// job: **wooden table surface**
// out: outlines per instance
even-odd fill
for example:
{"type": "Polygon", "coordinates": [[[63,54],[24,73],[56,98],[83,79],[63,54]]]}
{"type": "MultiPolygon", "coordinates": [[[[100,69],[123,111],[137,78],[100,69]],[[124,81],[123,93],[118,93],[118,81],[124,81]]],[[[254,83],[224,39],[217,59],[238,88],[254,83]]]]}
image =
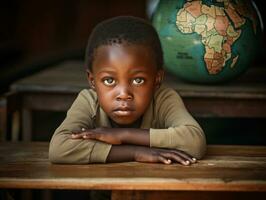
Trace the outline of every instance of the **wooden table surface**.
{"type": "Polygon", "coordinates": [[[130,162],[125,163],[105,164],[71,165],[61,165],[51,164],[48,159],[48,143],[33,142],[31,143],[2,143],[0,145],[0,188],[48,189],[84,189],[117,190],[143,190],[152,191],[156,190],[163,191],[235,191],[266,192],[266,146],[208,146],[208,152],[206,158],[191,166],[182,166],[178,164],[167,165],[130,162]]]}

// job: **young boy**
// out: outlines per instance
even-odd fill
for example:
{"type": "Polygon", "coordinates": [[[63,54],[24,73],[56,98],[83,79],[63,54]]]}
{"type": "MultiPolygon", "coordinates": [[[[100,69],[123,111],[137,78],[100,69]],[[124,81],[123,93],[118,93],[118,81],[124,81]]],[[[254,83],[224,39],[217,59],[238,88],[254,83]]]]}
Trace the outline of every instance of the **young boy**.
{"type": "Polygon", "coordinates": [[[199,125],[187,111],[179,95],[173,90],[161,85],[164,73],[163,68],[163,55],[161,45],[157,34],[153,26],[141,18],[123,16],[110,19],[98,24],[91,34],[88,43],[86,53],[86,65],[89,84],[91,88],[82,90],[68,111],[65,119],[55,132],[50,142],[49,157],[52,163],[67,163],[78,164],[133,161],[142,162],[162,163],[166,164],[177,163],[184,165],[189,165],[194,163],[204,155],[206,147],[205,136],[199,125]]]}

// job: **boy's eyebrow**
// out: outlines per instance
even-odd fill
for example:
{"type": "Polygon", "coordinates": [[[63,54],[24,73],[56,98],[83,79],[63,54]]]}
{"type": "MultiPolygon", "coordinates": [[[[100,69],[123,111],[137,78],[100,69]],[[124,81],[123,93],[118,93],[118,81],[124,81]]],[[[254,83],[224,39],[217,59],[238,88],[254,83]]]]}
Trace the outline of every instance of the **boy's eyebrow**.
{"type": "Polygon", "coordinates": [[[111,70],[106,68],[107,69],[104,69],[96,73],[115,73],[115,70],[111,70]]]}
{"type": "MultiPolygon", "coordinates": [[[[148,69],[132,69],[128,72],[131,74],[142,73],[146,73],[151,71],[148,69]]],[[[107,68],[105,69],[104,69],[98,72],[99,73],[116,73],[116,71],[115,70],[111,70],[107,68]]]]}
{"type": "Polygon", "coordinates": [[[133,69],[129,71],[131,72],[129,73],[135,73],[133,74],[140,73],[146,73],[151,71],[147,69],[133,69]]]}

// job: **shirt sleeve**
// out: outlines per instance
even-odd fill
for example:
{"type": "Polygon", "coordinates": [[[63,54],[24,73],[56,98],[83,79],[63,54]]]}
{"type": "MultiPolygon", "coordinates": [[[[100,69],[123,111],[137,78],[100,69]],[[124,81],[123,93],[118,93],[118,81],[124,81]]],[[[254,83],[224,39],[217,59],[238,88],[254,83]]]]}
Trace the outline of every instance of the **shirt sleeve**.
{"type": "Polygon", "coordinates": [[[93,122],[93,113],[95,113],[95,104],[91,95],[87,90],[81,91],[69,110],[65,119],[62,123],[56,130],[50,142],[49,151],[49,158],[51,162],[56,163],[82,164],[91,163],[105,163],[112,145],[101,142],[93,140],[71,139],[70,135],[74,132],[81,131],[81,128],[89,129],[94,127],[93,122]]]}
{"type": "Polygon", "coordinates": [[[204,156],[206,149],[206,141],[204,133],[202,129],[195,119],[190,115],[185,107],[183,102],[181,98],[177,93],[177,92],[169,88],[165,89],[157,95],[155,103],[156,121],[160,124],[159,126],[164,128],[157,129],[153,128],[150,129],[150,146],[153,147],[168,148],[181,150],[198,159],[202,158],[204,156]]]}

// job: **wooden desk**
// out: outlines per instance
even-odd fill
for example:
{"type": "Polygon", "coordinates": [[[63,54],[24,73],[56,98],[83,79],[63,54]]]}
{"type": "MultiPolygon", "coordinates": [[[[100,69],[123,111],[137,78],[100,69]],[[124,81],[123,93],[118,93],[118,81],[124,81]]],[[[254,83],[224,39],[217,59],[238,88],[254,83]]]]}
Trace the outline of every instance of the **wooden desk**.
{"type": "Polygon", "coordinates": [[[138,163],[134,162],[111,164],[69,165],[59,165],[51,164],[48,160],[48,143],[36,143],[0,143],[0,188],[41,189],[81,189],[112,190],[113,199],[175,199],[175,197],[186,197],[185,199],[195,198],[195,194],[215,197],[215,199],[223,199],[219,197],[242,195],[244,197],[265,197],[266,193],[266,146],[209,146],[207,156],[196,164],[188,167],[177,164],[170,165],[138,163]]]}
{"type": "MultiPolygon", "coordinates": [[[[266,68],[251,68],[246,74],[236,81],[221,85],[210,85],[190,84],[179,80],[169,75],[165,78],[165,83],[180,93],[189,111],[196,117],[266,117],[266,68]]],[[[60,111],[66,111],[70,106],[76,97],[79,91],[88,87],[83,62],[79,61],[66,61],[57,66],[16,82],[11,87],[11,91],[17,95],[17,109],[21,111],[22,119],[22,137],[24,141],[31,141],[31,110],[37,110],[60,111]]],[[[14,109],[14,104],[11,108],[14,109]]]]}

